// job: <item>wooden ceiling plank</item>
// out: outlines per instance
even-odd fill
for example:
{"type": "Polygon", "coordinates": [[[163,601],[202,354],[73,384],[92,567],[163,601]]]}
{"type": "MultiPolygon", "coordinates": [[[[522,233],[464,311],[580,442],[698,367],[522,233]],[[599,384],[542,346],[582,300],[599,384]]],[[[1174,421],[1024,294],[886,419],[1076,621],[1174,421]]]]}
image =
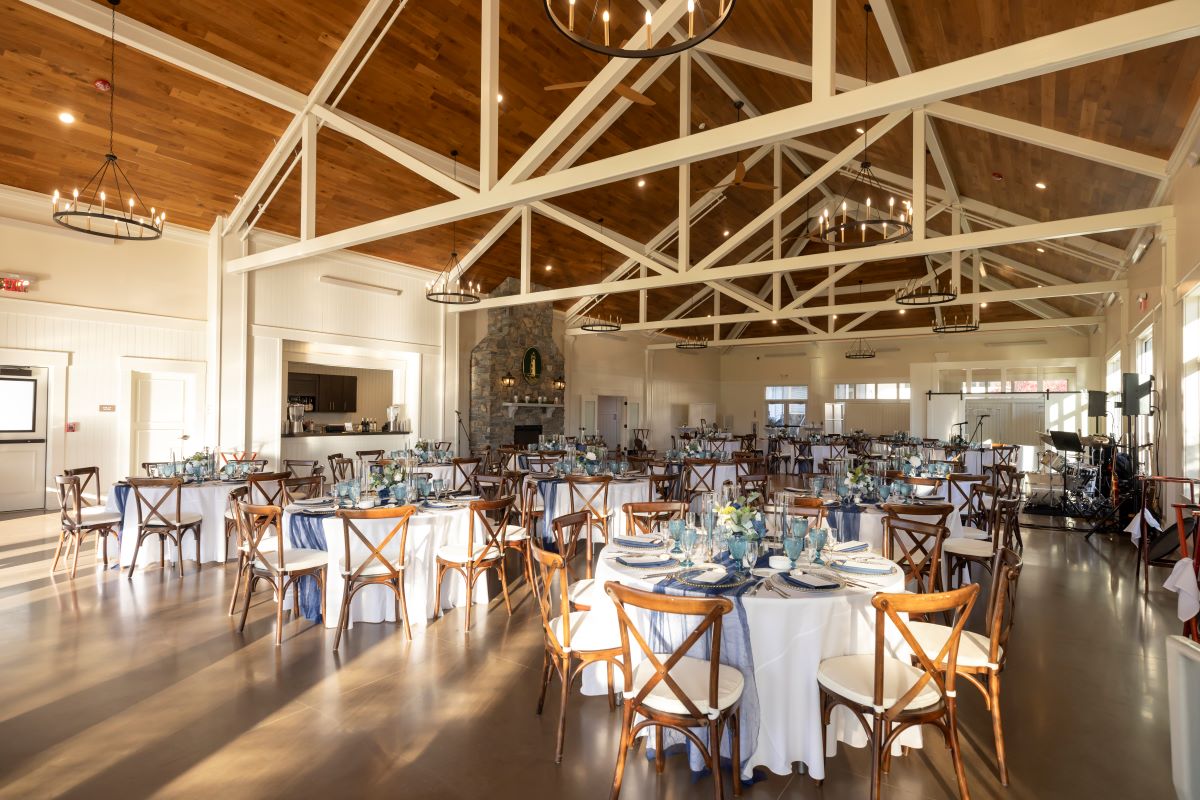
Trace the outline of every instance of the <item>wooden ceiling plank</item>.
{"type": "MultiPolygon", "coordinates": [[[[910,108],[950,97],[1200,35],[1200,4],[1183,0],[1171,1],[927,69],[817,102],[781,110],[708,131],[580,165],[561,172],[502,185],[475,198],[463,198],[416,211],[408,212],[229,261],[226,269],[237,272],[273,266],[401,234],[643,174],[827,128],[880,113],[910,108]]],[[[544,142],[525,153],[540,163],[544,142]]],[[[675,0],[663,7],[677,11],[684,6],[675,0]]],[[[515,179],[528,165],[511,171],[515,179]]],[[[571,120],[566,114],[553,127],[571,120]]],[[[665,280],[668,275],[644,280],[665,280]]]]}

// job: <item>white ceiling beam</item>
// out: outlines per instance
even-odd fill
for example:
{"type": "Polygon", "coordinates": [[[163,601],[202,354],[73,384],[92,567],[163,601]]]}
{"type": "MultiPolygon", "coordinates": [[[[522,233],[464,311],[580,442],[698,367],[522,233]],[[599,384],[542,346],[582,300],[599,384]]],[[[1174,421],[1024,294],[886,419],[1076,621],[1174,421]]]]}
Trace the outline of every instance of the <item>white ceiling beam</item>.
{"type": "Polygon", "coordinates": [[[835,93],[834,78],[836,71],[836,0],[812,0],[812,95],[814,99],[832,97],[835,93]]]}
{"type": "MultiPolygon", "coordinates": [[[[1159,224],[1174,217],[1174,209],[1171,205],[1152,208],[1110,213],[1000,229],[991,229],[928,239],[923,242],[909,241],[875,245],[856,249],[853,258],[867,262],[917,257],[956,250],[985,249],[1009,244],[1130,229],[1159,224]]],[[[704,274],[706,279],[736,279],[773,273],[826,268],[845,264],[845,252],[833,251],[751,263],[712,268],[704,274]]],[[[476,309],[583,297],[601,291],[614,291],[614,286],[585,285],[537,292],[522,298],[503,297],[486,299],[470,308],[476,309]]],[[[691,273],[677,273],[622,281],[616,291],[634,291],[695,283],[699,279],[691,273]]],[[[460,309],[450,308],[452,314],[460,309]]]]}
{"type": "Polygon", "coordinates": [[[317,119],[309,114],[303,118],[302,131],[302,139],[300,234],[302,241],[316,237],[317,145],[317,119]]]}
{"type": "Polygon", "coordinates": [[[531,205],[540,214],[586,235],[594,240],[624,256],[628,260],[646,267],[661,275],[674,272],[674,268],[668,268],[638,249],[644,246],[636,241],[611,230],[602,231],[597,227],[597,223],[544,202],[537,202],[531,205]]]}
{"type": "Polygon", "coordinates": [[[1035,125],[988,112],[945,102],[933,102],[926,107],[928,114],[946,121],[982,130],[998,135],[1143,175],[1161,179],[1166,176],[1168,163],[1165,159],[1158,158],[1082,137],[1035,125]]]}
{"type": "Polygon", "coordinates": [[[519,290],[521,294],[528,294],[531,288],[532,254],[532,209],[528,206],[523,206],[521,210],[521,255],[519,279],[519,290]]]}
{"type": "MultiPolygon", "coordinates": [[[[596,77],[576,95],[568,106],[539,137],[498,182],[497,187],[507,187],[530,177],[546,158],[554,152],[578,126],[633,70],[640,60],[615,58],[609,60],[596,77]]],[[[654,41],[648,41],[645,26],[639,26],[627,46],[635,49],[647,47],[664,36],[686,12],[687,0],[666,0],[653,18],[650,34],[654,41]]]]}
{"type": "MultiPolygon", "coordinates": [[[[872,312],[866,312],[859,315],[845,325],[838,329],[836,332],[845,333],[850,331],[880,312],[874,311],[872,312]]],[[[865,334],[870,336],[870,331],[865,334]]]]}
{"type": "MultiPolygon", "coordinates": [[[[978,291],[960,294],[953,305],[957,306],[969,305],[979,302],[1012,302],[1050,297],[1074,296],[1122,291],[1128,284],[1125,280],[1096,282],[1050,287],[1013,289],[984,292],[978,291]]],[[[711,318],[695,319],[654,320],[624,325],[622,330],[631,331],[687,327],[698,323],[718,325],[732,323],[765,321],[784,318],[781,313],[769,310],[764,312],[749,312],[726,314],[714,314],[711,318]]],[[[881,301],[872,301],[808,307],[790,310],[785,315],[795,318],[828,318],[835,315],[898,310],[901,306],[892,298],[881,301]]],[[[573,328],[566,331],[571,334],[587,334],[580,328],[573,328]]]]}
{"type": "MultiPolygon", "coordinates": [[[[272,266],[526,203],[625,179],[701,159],[721,155],[932,102],[1200,35],[1200,5],[1192,0],[1170,1],[913,73],[819,101],[766,114],[676,140],[668,141],[505,186],[505,180],[492,191],[371,222],[231,261],[227,269],[236,272],[272,266]]],[[[677,0],[668,0],[668,6],[681,6],[677,0]]]]}
{"type": "Polygon", "coordinates": [[[480,163],[481,189],[490,189],[496,184],[498,177],[498,128],[499,100],[500,0],[482,0],[481,6],[480,109],[480,163]]]}
{"type": "MultiPolygon", "coordinates": [[[[1103,316],[1086,316],[1048,320],[1042,319],[987,323],[982,323],[979,330],[983,333],[1097,325],[1105,321],[1103,316]]],[[[811,335],[773,336],[734,340],[721,340],[718,344],[732,346],[782,346],[825,341],[848,341],[862,337],[863,333],[846,333],[836,331],[832,333],[820,333],[811,335]]],[[[925,327],[909,327],[870,331],[869,336],[875,340],[931,336],[942,336],[925,327]]],[[[674,349],[674,343],[647,345],[650,350],[674,349]]]]}
{"type": "Polygon", "coordinates": [[[781,313],[789,312],[800,307],[810,299],[825,290],[834,288],[837,282],[851,273],[861,266],[863,262],[859,261],[843,265],[834,270],[824,279],[814,286],[801,293],[782,309],[781,313]]]}
{"type": "MultiPolygon", "coordinates": [[[[679,271],[688,271],[691,263],[691,213],[692,199],[691,166],[689,162],[678,167],[677,205],[678,209],[677,262],[679,271]]],[[[692,66],[690,52],[684,51],[680,56],[678,137],[683,138],[690,134],[692,109],[692,66]]]]}
{"type": "Polygon", "coordinates": [[[522,217],[523,207],[516,207],[509,210],[461,259],[458,265],[450,276],[451,281],[457,280],[477,261],[522,217]]]}
{"type": "MultiPolygon", "coordinates": [[[[809,83],[813,83],[813,70],[810,65],[709,38],[695,48],[707,55],[757,68],[809,83]]],[[[835,89],[840,92],[846,92],[861,88],[865,85],[863,80],[835,72],[833,79],[835,89]]]]}

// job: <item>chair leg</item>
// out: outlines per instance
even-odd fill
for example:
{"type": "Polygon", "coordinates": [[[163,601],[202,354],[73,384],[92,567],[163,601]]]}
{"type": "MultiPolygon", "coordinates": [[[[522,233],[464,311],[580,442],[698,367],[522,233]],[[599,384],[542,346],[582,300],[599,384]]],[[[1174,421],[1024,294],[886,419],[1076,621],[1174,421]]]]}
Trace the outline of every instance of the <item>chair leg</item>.
{"type": "Polygon", "coordinates": [[[508,590],[506,573],[502,559],[498,569],[505,606],[509,616],[511,617],[512,613],[508,590]]]}
{"type": "Polygon", "coordinates": [[[275,643],[276,647],[281,646],[282,640],[283,614],[287,584],[280,574],[279,579],[280,583],[278,595],[276,599],[276,612],[275,643]]]}
{"type": "Polygon", "coordinates": [[[79,530],[74,533],[75,541],[74,551],[70,573],[70,577],[74,579],[77,572],[79,553],[82,547],[83,541],[85,534],[85,530],[79,530]]]}
{"type": "Polygon", "coordinates": [[[546,694],[551,680],[551,673],[553,668],[548,650],[543,652],[543,662],[540,692],[536,710],[536,714],[540,716],[543,711],[546,694]]]}
{"type": "Polygon", "coordinates": [[[993,670],[989,674],[989,699],[998,765],[999,778],[1002,785],[1008,786],[1009,782],[1004,741],[1003,737],[1000,704],[1000,680],[999,673],[993,670]]]}
{"type": "Polygon", "coordinates": [[[160,544],[160,570],[163,570],[165,567],[165,540],[164,536],[160,532],[159,536],[160,544]]]}
{"type": "Polygon", "coordinates": [[[239,627],[239,632],[243,632],[246,624],[251,597],[255,583],[255,578],[252,568],[246,570],[246,583],[243,594],[243,605],[239,627]]]}
{"type": "Polygon", "coordinates": [[[610,796],[611,800],[615,800],[619,798],[628,751],[631,744],[631,733],[633,722],[633,703],[626,702],[623,709],[622,728],[617,761],[612,790],[610,796]]]}
{"type": "MultiPolygon", "coordinates": [[[[180,578],[182,579],[184,575],[183,563],[184,559],[183,548],[184,538],[187,531],[177,530],[176,532],[178,537],[176,541],[177,553],[177,570],[180,578]]],[[[197,564],[200,558],[197,545],[197,564]]]]}
{"type": "MultiPolygon", "coordinates": [[[[733,792],[735,796],[741,796],[742,790],[742,785],[740,761],[740,707],[731,716],[729,720],[729,727],[731,739],[731,764],[733,783],[733,792]]],[[[719,762],[719,750],[718,752],[718,764],[719,762]]]]}
{"type": "Polygon", "coordinates": [[[555,764],[561,764],[565,737],[566,718],[570,684],[570,657],[569,655],[562,660],[562,671],[560,711],[557,736],[556,755],[555,764]]]}
{"type": "Polygon", "coordinates": [[[412,638],[409,616],[407,609],[405,588],[403,581],[404,577],[402,573],[397,579],[397,585],[400,607],[403,616],[404,628],[407,639],[411,642],[412,638]]]}
{"type": "Polygon", "coordinates": [[[614,675],[613,662],[610,660],[606,661],[607,673],[607,694],[610,711],[615,709],[614,675]]]}
{"type": "Polygon", "coordinates": [[[60,530],[60,535],[56,547],[54,558],[52,563],[51,572],[53,572],[57,570],[58,565],[62,551],[63,543],[68,536],[66,529],[60,530]]]}
{"type": "Polygon", "coordinates": [[[655,771],[660,774],[663,773],[665,766],[665,755],[663,751],[663,727],[655,725],[655,771]]]}
{"type": "Polygon", "coordinates": [[[464,630],[464,634],[469,633],[473,609],[473,599],[475,580],[474,570],[469,567],[464,574],[466,582],[467,595],[466,610],[466,618],[464,630]]]}
{"type": "Polygon", "coordinates": [[[708,749],[709,765],[714,784],[714,795],[717,800],[722,800],[724,795],[720,767],[721,724],[719,719],[710,721],[708,728],[709,735],[708,740],[709,745],[708,749]]]}
{"type": "Polygon", "coordinates": [[[103,533],[103,561],[104,569],[107,570],[109,566],[108,544],[110,532],[110,530],[105,530],[103,533]]]}
{"type": "Polygon", "coordinates": [[[960,797],[964,800],[969,800],[970,796],[961,755],[958,734],[956,703],[955,699],[951,698],[947,702],[947,712],[949,720],[949,743],[957,780],[960,797]]]}
{"type": "Polygon", "coordinates": [[[871,789],[870,796],[871,800],[880,800],[882,783],[883,731],[883,721],[881,716],[877,713],[873,715],[872,745],[872,760],[871,789]]]}
{"type": "Polygon", "coordinates": [[[246,564],[246,555],[239,549],[238,556],[238,562],[235,576],[235,581],[228,613],[229,617],[234,614],[246,564]]]}
{"type": "Polygon", "coordinates": [[[131,579],[135,568],[138,554],[144,540],[144,534],[139,533],[135,548],[128,571],[127,579],[131,579]]]}
{"type": "Polygon", "coordinates": [[[340,642],[343,632],[347,628],[350,602],[351,581],[349,577],[345,577],[343,595],[339,615],[339,620],[336,628],[333,649],[335,653],[339,650],[340,642]]]}
{"type": "Polygon", "coordinates": [[[200,540],[200,527],[193,527],[193,533],[195,542],[196,554],[196,570],[198,574],[201,571],[203,562],[201,553],[200,540]]]}
{"type": "MultiPolygon", "coordinates": [[[[442,607],[441,603],[443,578],[445,573],[445,568],[439,564],[437,568],[437,574],[435,584],[435,599],[434,620],[442,616],[442,607]]],[[[468,597],[468,602],[471,600],[468,597]]]]}

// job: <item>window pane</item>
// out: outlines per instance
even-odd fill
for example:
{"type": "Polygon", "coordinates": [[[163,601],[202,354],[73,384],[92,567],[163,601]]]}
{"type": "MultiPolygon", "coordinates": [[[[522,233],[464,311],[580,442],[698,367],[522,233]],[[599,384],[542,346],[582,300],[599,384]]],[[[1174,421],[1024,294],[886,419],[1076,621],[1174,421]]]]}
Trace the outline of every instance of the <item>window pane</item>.
{"type": "Polygon", "coordinates": [[[1049,391],[1071,391],[1075,389],[1075,377],[1076,371],[1074,367],[1048,367],[1043,370],[1043,389],[1049,391]]]}
{"type": "Polygon", "coordinates": [[[875,385],[872,383],[861,383],[855,385],[855,399],[875,399],[875,385]]]}
{"type": "Polygon", "coordinates": [[[1005,373],[1008,391],[1017,392],[1035,392],[1039,390],[1036,368],[1008,368],[1005,373]]]}
{"type": "Polygon", "coordinates": [[[767,425],[778,426],[784,424],[784,403],[767,403],[767,425]]]}
{"type": "Polygon", "coordinates": [[[965,370],[941,370],[940,377],[939,390],[943,392],[960,392],[965,390],[965,386],[966,374],[965,370]]]}
{"type": "Polygon", "coordinates": [[[1004,386],[1002,380],[1002,371],[999,369],[976,369],[971,371],[971,392],[1000,392],[1004,391],[1004,386]]]}
{"type": "Polygon", "coordinates": [[[898,398],[898,388],[896,383],[881,383],[877,385],[877,399],[886,400],[893,400],[898,398]]]}
{"type": "Polygon", "coordinates": [[[834,400],[845,400],[854,399],[853,387],[849,384],[835,384],[834,391],[834,400]]]}
{"type": "Polygon", "coordinates": [[[798,426],[803,424],[806,410],[806,404],[802,403],[787,403],[787,409],[786,424],[798,426]]]}
{"type": "Polygon", "coordinates": [[[766,400],[806,400],[808,395],[807,385],[802,385],[798,386],[766,386],[766,400]]]}
{"type": "Polygon", "coordinates": [[[899,383],[899,399],[911,399],[911,388],[909,383],[899,383]]]}

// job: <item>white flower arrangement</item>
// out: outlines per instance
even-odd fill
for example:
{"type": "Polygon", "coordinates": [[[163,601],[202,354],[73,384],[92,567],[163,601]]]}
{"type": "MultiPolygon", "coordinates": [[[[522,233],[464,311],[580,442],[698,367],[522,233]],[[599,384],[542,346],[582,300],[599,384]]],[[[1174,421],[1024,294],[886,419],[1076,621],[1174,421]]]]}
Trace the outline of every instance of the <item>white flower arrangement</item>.
{"type": "Polygon", "coordinates": [[[908,457],[908,462],[914,470],[919,470],[923,465],[923,459],[918,455],[912,455],[908,457]]]}
{"type": "Polygon", "coordinates": [[[597,461],[598,457],[596,453],[592,451],[587,451],[585,455],[585,459],[589,461],[597,461]]]}
{"type": "Polygon", "coordinates": [[[844,484],[850,491],[864,494],[870,492],[874,487],[874,480],[872,476],[865,471],[863,467],[858,467],[847,472],[844,480],[844,484]]]}

